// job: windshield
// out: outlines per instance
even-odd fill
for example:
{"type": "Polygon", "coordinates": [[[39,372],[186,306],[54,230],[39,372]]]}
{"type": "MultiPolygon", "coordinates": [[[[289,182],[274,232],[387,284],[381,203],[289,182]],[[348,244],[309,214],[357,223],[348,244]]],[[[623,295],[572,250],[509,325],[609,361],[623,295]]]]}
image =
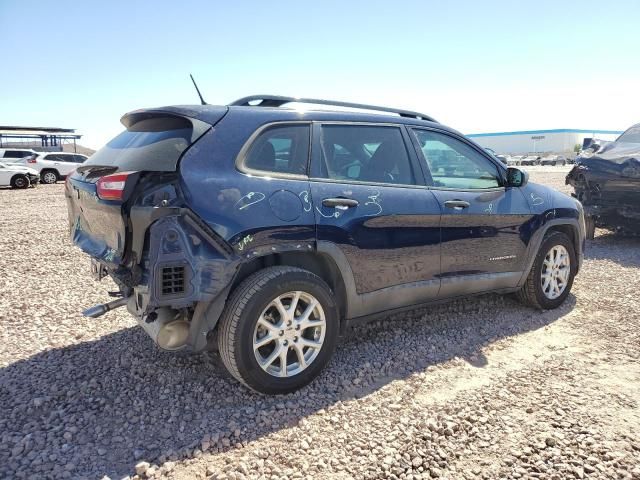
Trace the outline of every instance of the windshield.
{"type": "Polygon", "coordinates": [[[640,143],[640,124],[638,124],[633,126],[623,133],[617,140],[617,142],[626,143],[640,143]]]}

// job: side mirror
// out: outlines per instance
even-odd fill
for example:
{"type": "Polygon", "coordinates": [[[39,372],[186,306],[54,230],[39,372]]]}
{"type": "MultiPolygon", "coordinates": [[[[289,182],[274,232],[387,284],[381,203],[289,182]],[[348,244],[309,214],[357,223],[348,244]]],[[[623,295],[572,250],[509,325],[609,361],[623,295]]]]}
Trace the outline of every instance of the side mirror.
{"type": "Polygon", "coordinates": [[[507,167],[507,187],[522,187],[526,185],[530,175],[526,172],[514,167],[507,167]]]}

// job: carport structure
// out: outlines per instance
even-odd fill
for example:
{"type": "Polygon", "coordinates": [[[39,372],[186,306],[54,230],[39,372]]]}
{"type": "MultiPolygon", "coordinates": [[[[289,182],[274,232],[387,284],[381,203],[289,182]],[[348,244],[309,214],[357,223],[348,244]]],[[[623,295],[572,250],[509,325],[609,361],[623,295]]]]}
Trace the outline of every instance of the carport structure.
{"type": "Polygon", "coordinates": [[[62,151],[63,144],[73,144],[73,151],[76,152],[76,141],[80,139],[82,135],[76,134],[74,129],[61,128],[41,127],[7,126],[0,126],[0,148],[12,147],[17,148],[32,148],[36,150],[62,151]]]}

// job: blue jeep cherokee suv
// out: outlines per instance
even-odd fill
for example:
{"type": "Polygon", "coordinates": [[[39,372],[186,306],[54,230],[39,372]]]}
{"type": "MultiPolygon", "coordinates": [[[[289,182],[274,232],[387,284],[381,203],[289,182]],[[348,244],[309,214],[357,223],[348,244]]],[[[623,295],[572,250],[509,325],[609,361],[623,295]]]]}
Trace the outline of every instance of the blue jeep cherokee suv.
{"type": "Polygon", "coordinates": [[[111,302],[90,308],[84,314],[95,317],[124,304],[159,347],[168,350],[200,351],[216,343],[225,366],[234,377],[256,391],[273,394],[294,391],[312,380],[326,365],[347,322],[456,297],[488,292],[515,292],[525,304],[542,309],[557,308],[567,296],[582,262],[585,232],[581,203],[546,187],[529,183],[527,173],[506,167],[468,138],[420,113],[356,104],[272,96],[253,96],[225,106],[177,106],[133,111],[121,118],[126,130],[103,147],[69,177],[65,187],[72,241],[92,257],[92,270],[97,279],[109,274],[119,287],[111,302]],[[339,106],[342,111],[286,109],[282,106],[296,102],[339,106]]]}

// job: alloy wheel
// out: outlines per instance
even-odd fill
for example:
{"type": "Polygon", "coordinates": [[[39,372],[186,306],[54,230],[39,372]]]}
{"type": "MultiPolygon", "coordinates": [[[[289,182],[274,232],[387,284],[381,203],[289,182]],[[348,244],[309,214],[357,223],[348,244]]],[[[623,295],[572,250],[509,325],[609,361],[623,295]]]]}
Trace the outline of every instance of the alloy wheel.
{"type": "Polygon", "coordinates": [[[55,173],[51,172],[46,172],[43,177],[43,179],[44,183],[49,184],[51,184],[56,183],[57,179],[57,177],[55,173]]]}
{"type": "Polygon", "coordinates": [[[555,245],[549,251],[545,257],[542,265],[541,276],[542,291],[547,298],[551,300],[558,298],[563,293],[567,286],[570,276],[571,269],[569,253],[565,247],[561,245],[555,245]]]}
{"type": "Polygon", "coordinates": [[[326,331],[326,318],[320,302],[311,294],[301,291],[293,291],[278,296],[269,303],[260,316],[256,324],[253,335],[253,347],[255,358],[262,369],[269,374],[276,377],[291,377],[300,373],[312,364],[319,354],[322,348],[326,331]]]}

